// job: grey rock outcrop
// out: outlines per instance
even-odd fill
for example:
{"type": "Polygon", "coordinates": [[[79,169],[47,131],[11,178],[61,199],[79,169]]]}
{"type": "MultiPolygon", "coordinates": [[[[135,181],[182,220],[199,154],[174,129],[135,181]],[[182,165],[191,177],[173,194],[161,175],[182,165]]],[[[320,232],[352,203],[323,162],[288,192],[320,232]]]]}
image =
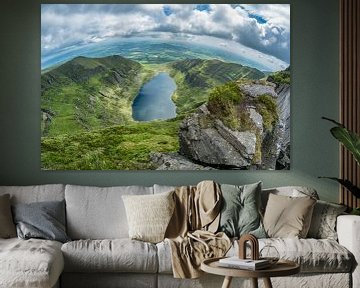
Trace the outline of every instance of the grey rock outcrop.
{"type": "Polygon", "coordinates": [[[215,119],[215,127],[219,134],[238,151],[239,151],[243,158],[249,161],[252,160],[255,153],[256,137],[255,133],[248,131],[242,132],[234,131],[227,127],[219,119],[215,119]]]}
{"type": "Polygon", "coordinates": [[[290,84],[280,84],[276,89],[278,96],[277,100],[279,112],[279,129],[280,133],[279,138],[280,142],[278,154],[277,169],[290,169],[290,152],[291,148],[290,143],[290,84]]]}
{"type": "Polygon", "coordinates": [[[275,89],[276,85],[270,82],[265,83],[267,84],[262,83],[258,83],[244,84],[240,86],[240,90],[247,95],[254,98],[258,96],[266,94],[270,95],[274,97],[277,97],[277,92],[276,94],[275,89]]]}
{"type": "Polygon", "coordinates": [[[228,167],[239,168],[251,166],[255,151],[256,135],[250,132],[243,132],[233,131],[227,127],[217,118],[210,126],[205,127],[201,124],[205,118],[209,117],[210,113],[204,104],[197,112],[192,114],[181,123],[179,135],[180,145],[180,153],[186,157],[194,160],[205,165],[216,167],[228,167]]]}
{"type": "Polygon", "coordinates": [[[259,131],[262,135],[263,129],[263,119],[261,115],[261,114],[258,113],[255,108],[250,108],[249,111],[249,116],[252,121],[259,130],[259,131]]]}
{"type": "Polygon", "coordinates": [[[239,82],[239,87],[245,98],[239,106],[234,107],[236,111],[245,117],[245,124],[239,120],[240,127],[232,129],[226,125],[224,119],[216,117],[208,110],[207,103],[200,106],[197,111],[187,116],[182,122],[180,126],[179,136],[180,148],[179,153],[184,157],[199,164],[220,169],[265,169],[269,170],[280,169],[289,169],[290,159],[290,97],[290,89],[289,85],[277,85],[273,83],[262,81],[258,81],[251,83],[243,83],[239,82]],[[269,128],[269,124],[265,127],[264,120],[257,102],[256,98],[263,95],[267,95],[273,98],[278,107],[278,118],[280,119],[269,128]]]}

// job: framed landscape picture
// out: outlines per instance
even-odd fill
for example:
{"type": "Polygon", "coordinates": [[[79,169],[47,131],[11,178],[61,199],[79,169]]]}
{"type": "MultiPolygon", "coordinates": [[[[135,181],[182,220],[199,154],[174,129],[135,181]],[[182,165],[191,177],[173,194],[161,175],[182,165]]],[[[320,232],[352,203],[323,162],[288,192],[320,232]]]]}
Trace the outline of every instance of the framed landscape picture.
{"type": "Polygon", "coordinates": [[[41,4],[41,169],[46,170],[211,170],[216,169],[239,170],[289,170],[291,161],[290,108],[290,4],[41,4]]]}

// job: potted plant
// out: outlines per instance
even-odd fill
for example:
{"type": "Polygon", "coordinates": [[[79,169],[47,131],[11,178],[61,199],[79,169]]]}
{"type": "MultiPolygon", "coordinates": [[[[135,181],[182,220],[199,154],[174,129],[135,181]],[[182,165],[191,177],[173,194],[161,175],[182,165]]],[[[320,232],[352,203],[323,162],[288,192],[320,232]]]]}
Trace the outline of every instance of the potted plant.
{"type": "MultiPolygon", "coordinates": [[[[321,118],[336,124],[336,126],[330,129],[331,134],[349,150],[352,154],[358,165],[360,165],[360,136],[354,132],[349,130],[342,124],[332,119],[325,117],[321,118]]],[[[327,178],[338,182],[353,194],[356,198],[360,198],[360,188],[355,185],[347,179],[342,179],[334,177],[318,177],[321,178],[327,178]]],[[[360,207],[358,207],[353,209],[352,214],[360,215],[360,207]]]]}

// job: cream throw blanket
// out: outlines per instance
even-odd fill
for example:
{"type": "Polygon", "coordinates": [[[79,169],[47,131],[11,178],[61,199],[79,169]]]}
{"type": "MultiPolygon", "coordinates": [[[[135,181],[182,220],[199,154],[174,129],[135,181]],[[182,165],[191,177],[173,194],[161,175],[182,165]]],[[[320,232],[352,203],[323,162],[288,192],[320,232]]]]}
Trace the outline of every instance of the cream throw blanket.
{"type": "Polygon", "coordinates": [[[202,272],[200,269],[201,262],[205,259],[224,256],[231,246],[231,240],[222,232],[216,233],[219,223],[221,204],[221,191],[219,185],[212,181],[202,181],[196,187],[192,186],[184,186],[176,188],[174,193],[175,201],[175,209],[165,234],[166,239],[169,243],[172,251],[172,262],[173,274],[175,278],[196,278],[201,276],[202,272]]]}

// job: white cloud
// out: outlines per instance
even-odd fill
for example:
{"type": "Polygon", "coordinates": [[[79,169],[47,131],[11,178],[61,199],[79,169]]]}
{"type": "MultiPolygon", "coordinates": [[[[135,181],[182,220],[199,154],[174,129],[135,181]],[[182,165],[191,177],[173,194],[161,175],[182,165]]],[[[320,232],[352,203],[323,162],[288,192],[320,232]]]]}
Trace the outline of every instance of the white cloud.
{"type": "Polygon", "coordinates": [[[210,11],[200,11],[195,9],[197,5],[185,4],[95,4],[42,4],[42,34],[41,38],[42,46],[42,52],[46,54],[54,49],[62,48],[73,45],[84,43],[95,42],[112,37],[118,36],[127,37],[155,32],[169,32],[192,35],[206,35],[216,37],[225,40],[233,40],[241,44],[289,62],[290,54],[290,5],[270,4],[237,5],[219,4],[210,4],[210,11]],[[171,10],[170,16],[166,16],[163,10],[164,6],[171,10]],[[258,16],[265,20],[265,23],[259,23],[253,16],[258,16]]]}

